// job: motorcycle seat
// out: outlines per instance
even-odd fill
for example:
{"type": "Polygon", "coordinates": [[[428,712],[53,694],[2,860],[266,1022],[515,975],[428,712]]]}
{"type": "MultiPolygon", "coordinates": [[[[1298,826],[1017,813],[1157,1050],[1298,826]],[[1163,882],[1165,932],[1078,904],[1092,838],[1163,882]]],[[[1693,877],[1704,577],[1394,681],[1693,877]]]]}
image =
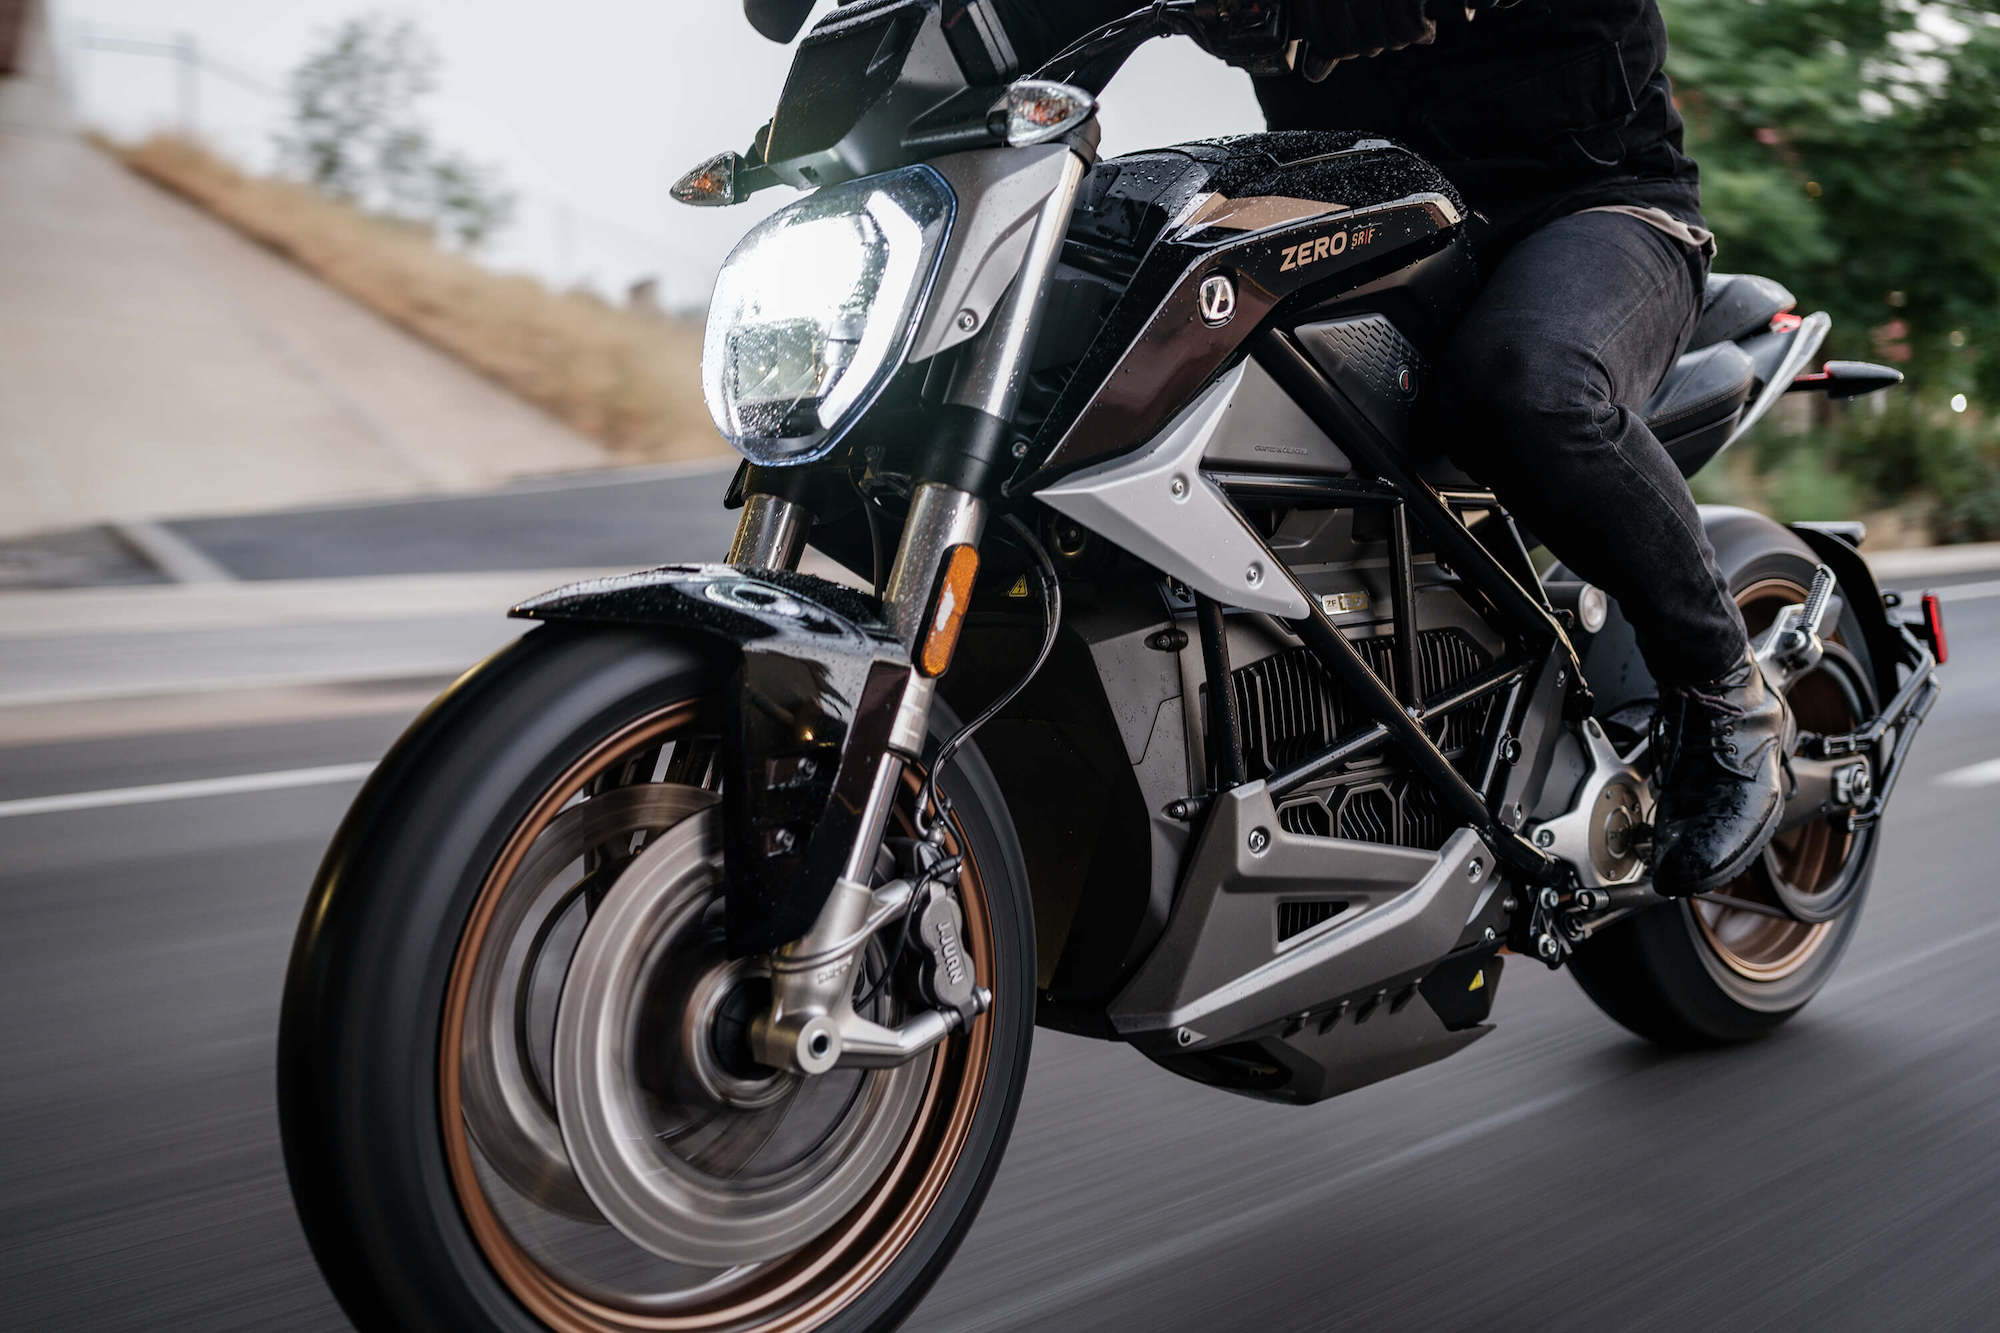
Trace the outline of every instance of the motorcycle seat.
{"type": "Polygon", "coordinates": [[[1730,342],[1768,329],[1773,316],[1793,309],[1797,300],[1781,283],[1758,275],[1713,273],[1707,279],[1703,308],[1688,344],[1688,351],[1698,350],[1720,343],[1730,342]]]}
{"type": "MultiPolygon", "coordinates": [[[[1745,348],[1729,340],[1682,354],[1639,414],[1667,449],[1683,476],[1692,477],[1724,444],[1760,379],[1757,362],[1745,348]]],[[[1417,450],[1419,473],[1431,484],[1442,489],[1476,488],[1478,483],[1441,454],[1417,450]]]]}
{"type": "Polygon", "coordinates": [[[1732,341],[1722,341],[1689,352],[1680,357],[1642,410],[1641,416],[1668,450],[1682,474],[1690,477],[1722,447],[1758,380],[1757,367],[1750,353],[1732,341]]]}

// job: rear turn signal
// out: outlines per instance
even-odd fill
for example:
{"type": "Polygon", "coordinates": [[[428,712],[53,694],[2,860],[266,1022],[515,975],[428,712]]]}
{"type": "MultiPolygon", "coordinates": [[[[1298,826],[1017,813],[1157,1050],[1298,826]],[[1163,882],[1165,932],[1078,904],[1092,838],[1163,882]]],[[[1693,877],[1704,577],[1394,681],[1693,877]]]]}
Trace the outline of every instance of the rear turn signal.
{"type": "Polygon", "coordinates": [[[1937,593],[1925,593],[1922,598],[1926,635],[1937,664],[1942,665],[1948,660],[1948,647],[1941,606],[1941,600],[1937,593]]]}
{"type": "Polygon", "coordinates": [[[942,676],[950,665],[969,602],[979,563],[977,549],[969,544],[960,544],[949,549],[943,562],[926,629],[920,641],[917,664],[924,677],[942,676]]]}

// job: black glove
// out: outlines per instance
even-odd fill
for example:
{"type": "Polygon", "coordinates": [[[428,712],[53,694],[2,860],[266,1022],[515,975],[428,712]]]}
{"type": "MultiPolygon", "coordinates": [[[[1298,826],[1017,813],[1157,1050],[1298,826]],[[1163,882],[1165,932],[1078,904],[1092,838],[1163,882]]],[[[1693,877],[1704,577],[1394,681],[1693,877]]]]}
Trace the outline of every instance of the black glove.
{"type": "Polygon", "coordinates": [[[1424,15],[1426,0],[1296,0],[1294,15],[1296,36],[1304,42],[1307,54],[1300,69],[1316,81],[1342,60],[1380,55],[1385,51],[1430,43],[1436,36],[1436,23],[1424,15]]]}

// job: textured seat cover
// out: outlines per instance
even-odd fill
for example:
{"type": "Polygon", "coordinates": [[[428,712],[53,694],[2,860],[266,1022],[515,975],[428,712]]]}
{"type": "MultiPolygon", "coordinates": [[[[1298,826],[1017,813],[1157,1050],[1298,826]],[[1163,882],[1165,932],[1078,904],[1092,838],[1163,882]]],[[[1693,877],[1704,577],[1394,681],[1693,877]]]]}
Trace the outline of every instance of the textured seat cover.
{"type": "Polygon", "coordinates": [[[1777,281],[1756,275],[1715,273],[1708,276],[1703,308],[1688,345],[1690,351],[1733,340],[1767,329],[1773,316],[1793,308],[1797,299],[1777,281]]]}
{"type": "Polygon", "coordinates": [[[1733,342],[1722,342],[1687,353],[1677,361],[1641,412],[1645,422],[1664,442],[1734,416],[1748,398],[1756,378],[1752,357],[1733,342]]]}

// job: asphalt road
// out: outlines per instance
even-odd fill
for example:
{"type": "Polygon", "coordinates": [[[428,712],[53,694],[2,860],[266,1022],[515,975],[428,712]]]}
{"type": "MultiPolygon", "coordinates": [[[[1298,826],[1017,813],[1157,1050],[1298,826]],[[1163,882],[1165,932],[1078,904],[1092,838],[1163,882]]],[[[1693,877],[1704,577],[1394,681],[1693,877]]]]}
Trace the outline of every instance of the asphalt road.
{"type": "MultiPolygon", "coordinates": [[[[1175,1080],[1127,1051],[1044,1034],[1010,1154],[971,1239],[915,1320],[920,1329],[1924,1329],[1993,1327],[2000,1301],[2000,931],[1994,788],[1938,780],[2000,754],[2000,595],[1952,603],[1954,665],[1891,817],[1868,916],[1841,974],[1778,1038],[1721,1054],[1662,1056],[1607,1023],[1566,978],[1515,960],[1497,1000],[1498,1033],[1450,1061],[1311,1109],[1270,1108],[1175,1080]]],[[[0,750],[0,1327],[28,1329],[333,1329],[345,1326],[306,1253],[282,1180],[272,1103],[272,1036],[288,939],[319,852],[353,790],[353,781],[43,813],[11,813],[22,798],[362,763],[378,755],[404,719],[391,711],[226,731],[184,729],[0,750]]]]}

